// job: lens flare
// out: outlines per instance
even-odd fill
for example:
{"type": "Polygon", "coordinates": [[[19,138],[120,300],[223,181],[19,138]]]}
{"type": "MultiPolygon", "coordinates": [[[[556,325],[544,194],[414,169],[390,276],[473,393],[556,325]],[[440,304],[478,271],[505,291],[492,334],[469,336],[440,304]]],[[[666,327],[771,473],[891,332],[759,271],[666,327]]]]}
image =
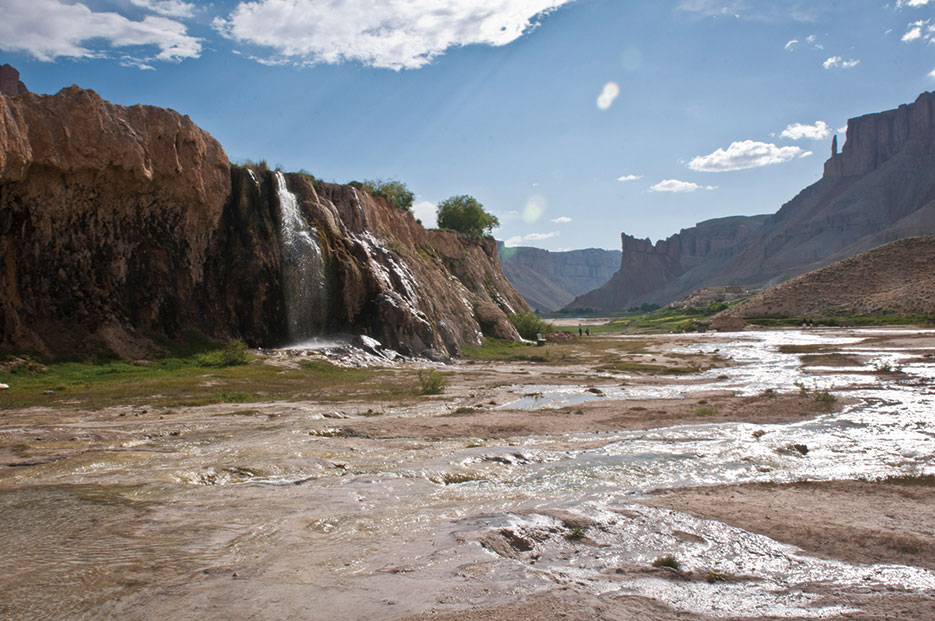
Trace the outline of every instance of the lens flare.
{"type": "Polygon", "coordinates": [[[609,82],[605,84],[601,93],[597,99],[597,105],[600,110],[608,110],[620,93],[620,87],[614,82],[609,82]]]}

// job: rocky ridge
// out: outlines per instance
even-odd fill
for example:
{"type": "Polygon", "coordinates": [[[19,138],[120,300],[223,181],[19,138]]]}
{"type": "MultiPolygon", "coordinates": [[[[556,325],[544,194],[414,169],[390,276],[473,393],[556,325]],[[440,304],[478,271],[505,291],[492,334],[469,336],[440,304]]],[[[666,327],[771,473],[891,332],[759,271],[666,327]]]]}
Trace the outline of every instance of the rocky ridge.
{"type": "Polygon", "coordinates": [[[672,254],[670,239],[628,254],[626,239],[621,269],[607,285],[572,302],[568,308],[587,307],[607,310],[647,302],[666,304],[678,299],[692,290],[717,285],[735,285],[751,289],[764,288],[897,239],[935,233],[935,135],[935,93],[922,93],[913,104],[849,120],[845,145],[839,154],[834,139],[831,157],[825,164],[823,177],[782,206],[777,213],[764,218],[755,232],[737,236],[734,241],[692,264],[672,254]]]}
{"type": "Polygon", "coordinates": [[[72,86],[52,96],[21,92],[0,95],[0,325],[0,348],[66,355],[117,354],[133,358],[152,351],[160,340],[182,338],[189,329],[217,338],[242,337],[254,346],[282,346],[294,339],[287,321],[289,283],[284,282],[283,199],[295,200],[300,219],[318,239],[320,273],[313,274],[320,292],[307,334],[342,332],[365,334],[409,355],[448,356],[465,343],[478,343],[482,334],[518,339],[505,314],[528,308],[501,273],[494,241],[464,239],[451,232],[425,231],[410,214],[355,188],[319,182],[305,175],[231,166],[221,146],[187,117],[163,108],[112,105],[92,91],[72,86]]]}

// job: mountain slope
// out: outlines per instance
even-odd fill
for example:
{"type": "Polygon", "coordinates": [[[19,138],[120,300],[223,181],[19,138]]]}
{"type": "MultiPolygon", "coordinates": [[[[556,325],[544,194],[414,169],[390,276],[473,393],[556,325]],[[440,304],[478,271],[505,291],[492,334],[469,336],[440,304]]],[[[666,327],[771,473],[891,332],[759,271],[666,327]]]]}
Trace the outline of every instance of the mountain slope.
{"type": "Polygon", "coordinates": [[[571,303],[569,307],[584,306],[605,309],[646,302],[668,303],[697,288],[719,285],[738,285],[753,289],[768,286],[896,239],[914,235],[935,234],[935,93],[922,93],[913,104],[849,120],[845,147],[826,162],[823,178],[802,191],[775,214],[766,218],[754,234],[736,237],[735,242],[692,266],[681,264],[671,278],[660,278],[654,287],[636,287],[632,280],[647,268],[643,258],[627,261],[626,251],[620,272],[608,285],[571,303]]]}
{"type": "Polygon", "coordinates": [[[865,315],[935,315],[935,239],[935,235],[901,239],[794,278],[765,290],[735,305],[725,313],[742,317],[823,317],[865,315]]]}

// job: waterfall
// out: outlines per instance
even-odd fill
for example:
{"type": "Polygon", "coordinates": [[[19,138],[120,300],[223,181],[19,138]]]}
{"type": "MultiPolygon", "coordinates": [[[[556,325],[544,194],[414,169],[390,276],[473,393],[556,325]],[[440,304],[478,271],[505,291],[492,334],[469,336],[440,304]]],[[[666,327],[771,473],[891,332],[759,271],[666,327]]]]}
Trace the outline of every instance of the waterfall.
{"type": "Polygon", "coordinates": [[[321,249],[319,232],[307,223],[299,211],[296,196],[288,190],[285,177],[279,170],[275,174],[278,200],[280,205],[282,270],[289,339],[293,343],[309,339],[319,334],[325,323],[328,307],[328,293],[324,254],[321,249]]]}

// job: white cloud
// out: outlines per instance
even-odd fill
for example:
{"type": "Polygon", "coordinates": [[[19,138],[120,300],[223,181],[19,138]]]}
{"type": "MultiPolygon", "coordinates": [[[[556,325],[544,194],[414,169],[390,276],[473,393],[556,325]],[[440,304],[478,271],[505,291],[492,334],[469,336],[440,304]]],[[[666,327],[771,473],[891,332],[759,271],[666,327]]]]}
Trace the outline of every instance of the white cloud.
{"type": "Polygon", "coordinates": [[[562,217],[558,217],[551,220],[553,223],[560,224],[566,224],[572,222],[572,218],[564,216],[560,216],[562,217]]]}
{"type": "Polygon", "coordinates": [[[189,18],[194,15],[195,5],[190,3],[179,0],[130,0],[131,4],[168,17],[183,18],[189,18]]]}
{"type": "Polygon", "coordinates": [[[733,171],[759,167],[786,162],[799,157],[806,157],[809,153],[796,146],[779,147],[775,144],[747,140],[732,143],[727,149],[720,148],[710,154],[693,158],[688,165],[692,170],[707,172],[718,172],[733,171]]]}
{"type": "Polygon", "coordinates": [[[840,56],[833,56],[824,61],[823,66],[826,69],[832,69],[836,68],[849,69],[857,66],[860,62],[860,60],[845,60],[840,56]]]}
{"type": "Polygon", "coordinates": [[[900,39],[904,42],[912,42],[920,39],[925,41],[930,44],[935,43],[935,25],[931,24],[932,19],[926,19],[913,22],[907,25],[907,30],[900,39]]]}
{"type": "Polygon", "coordinates": [[[671,179],[661,181],[650,188],[650,192],[666,192],[681,193],[694,192],[701,189],[708,190],[715,190],[717,186],[703,186],[692,182],[671,179]]]}
{"type": "Polygon", "coordinates": [[[899,8],[906,6],[913,7],[917,7],[924,6],[935,0],[897,0],[896,6],[899,8]]]}
{"type": "Polygon", "coordinates": [[[606,110],[610,108],[615,100],[620,95],[620,87],[614,82],[609,82],[605,84],[601,93],[597,98],[596,102],[599,109],[606,110]]]}
{"type": "Polygon", "coordinates": [[[543,196],[539,195],[533,195],[527,202],[523,210],[522,215],[523,220],[528,223],[533,223],[539,220],[546,208],[547,202],[543,196]]]}
{"type": "Polygon", "coordinates": [[[808,125],[800,123],[789,124],[781,133],[780,137],[795,140],[806,138],[813,140],[822,140],[828,137],[831,132],[830,127],[824,121],[816,121],[815,125],[808,125]]]}
{"type": "Polygon", "coordinates": [[[630,175],[625,175],[617,178],[617,181],[623,182],[627,182],[642,179],[642,175],[628,174],[630,175]]]}
{"type": "Polygon", "coordinates": [[[381,2],[353,0],[257,0],[239,3],[227,17],[214,19],[214,27],[225,36],[239,42],[272,48],[277,55],[302,63],[338,64],[350,60],[369,66],[396,70],[420,68],[453,47],[475,44],[502,46],[510,43],[536,27],[538,19],[572,0],[505,0],[494,3],[484,0],[385,0],[381,2]]]}
{"type": "Polygon", "coordinates": [[[513,247],[521,245],[525,242],[541,241],[559,236],[559,232],[552,232],[548,233],[531,233],[526,235],[510,237],[503,243],[508,247],[513,247]]]}
{"type": "Polygon", "coordinates": [[[421,201],[413,204],[412,210],[415,217],[420,220],[425,228],[437,228],[437,204],[427,201],[421,201]]]}
{"type": "Polygon", "coordinates": [[[806,36],[803,40],[795,39],[789,40],[783,48],[787,51],[794,51],[802,45],[818,50],[825,49],[822,44],[817,42],[817,36],[813,34],[806,36]]]}
{"type": "Polygon", "coordinates": [[[82,3],[67,4],[59,0],[6,0],[0,25],[0,49],[7,51],[20,51],[30,54],[40,61],[52,61],[58,57],[88,58],[103,57],[108,54],[100,47],[91,48],[91,41],[101,38],[112,47],[151,46],[158,48],[155,59],[166,61],[179,61],[186,58],[197,58],[202,52],[201,39],[187,35],[185,24],[163,17],[148,16],[141,21],[133,21],[113,12],[94,12],[82,3]]]}

